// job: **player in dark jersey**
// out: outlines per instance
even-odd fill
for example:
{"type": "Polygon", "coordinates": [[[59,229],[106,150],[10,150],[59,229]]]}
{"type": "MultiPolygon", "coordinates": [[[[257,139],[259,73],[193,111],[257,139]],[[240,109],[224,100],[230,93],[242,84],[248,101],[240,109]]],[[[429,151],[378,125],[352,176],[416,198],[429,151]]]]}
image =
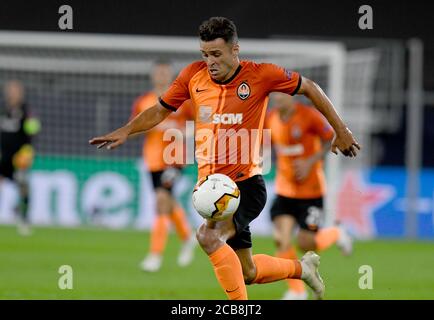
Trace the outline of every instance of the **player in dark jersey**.
{"type": "Polygon", "coordinates": [[[25,101],[24,89],[22,84],[18,81],[13,80],[8,82],[4,85],[4,101],[0,108],[0,184],[4,179],[8,179],[17,184],[19,192],[19,201],[16,209],[19,233],[23,235],[30,235],[28,216],[29,190],[27,174],[28,170],[32,164],[34,153],[31,143],[31,136],[35,134],[39,131],[39,120],[30,117],[28,107],[25,101]]]}
{"type": "Polygon", "coordinates": [[[291,278],[303,279],[313,290],[315,298],[322,298],[324,294],[324,284],[318,272],[319,256],[312,252],[306,253],[301,260],[282,259],[262,254],[252,255],[252,245],[249,223],[259,215],[266,203],[266,192],[259,165],[256,161],[245,162],[243,148],[233,149],[220,148],[219,140],[223,130],[230,131],[234,137],[241,132],[252,135],[251,154],[255,154],[260,145],[269,93],[277,91],[293,95],[302,94],[309,98],[313,104],[326,118],[336,132],[336,136],[332,144],[332,151],[336,153],[338,148],[345,156],[355,157],[359,146],[351,132],[336,112],[333,105],[317,84],[299,74],[269,63],[257,63],[250,61],[240,61],[238,39],[235,24],[228,19],[221,17],[212,17],[199,27],[200,49],[204,61],[197,61],[184,68],[168,90],[160,98],[158,103],[143,112],[124,126],[104,136],[93,138],[89,142],[100,147],[115,148],[122,144],[132,135],[148,130],[162,121],[190,98],[196,109],[196,157],[198,164],[200,178],[213,173],[226,174],[237,183],[241,192],[240,205],[232,218],[221,221],[207,221],[197,230],[197,237],[200,245],[208,256],[213,266],[216,277],[229,299],[247,299],[246,284],[264,283],[291,278]]]}

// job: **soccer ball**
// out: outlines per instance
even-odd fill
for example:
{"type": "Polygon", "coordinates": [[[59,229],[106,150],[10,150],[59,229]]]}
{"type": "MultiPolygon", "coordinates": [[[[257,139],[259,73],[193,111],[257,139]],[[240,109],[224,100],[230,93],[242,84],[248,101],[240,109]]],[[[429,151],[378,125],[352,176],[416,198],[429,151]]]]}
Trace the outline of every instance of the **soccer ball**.
{"type": "Polygon", "coordinates": [[[211,174],[200,180],[195,186],[192,197],[194,207],[202,217],[209,220],[218,221],[224,220],[233,215],[236,211],[240,202],[240,191],[234,181],[224,174],[211,174]]]}

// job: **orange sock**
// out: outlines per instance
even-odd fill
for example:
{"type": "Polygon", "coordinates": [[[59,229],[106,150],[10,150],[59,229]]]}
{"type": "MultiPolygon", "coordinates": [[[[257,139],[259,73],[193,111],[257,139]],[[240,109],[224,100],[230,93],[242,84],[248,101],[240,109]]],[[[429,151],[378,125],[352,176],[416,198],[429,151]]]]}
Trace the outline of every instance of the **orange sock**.
{"type": "MultiPolygon", "coordinates": [[[[302,280],[296,279],[288,279],[287,282],[290,289],[298,293],[303,293],[305,290],[304,282],[302,280]]],[[[297,255],[296,250],[292,247],[286,251],[284,251],[278,252],[276,256],[279,258],[297,260],[297,255]]]]}
{"type": "Polygon", "coordinates": [[[170,218],[175,227],[175,229],[179,237],[182,241],[185,241],[189,239],[191,235],[191,230],[187,219],[184,211],[181,206],[177,205],[175,205],[171,215],[170,214],[170,218]]]}
{"type": "Polygon", "coordinates": [[[247,300],[247,292],[244,280],[241,264],[237,255],[229,245],[225,244],[224,245],[211,254],[209,258],[213,266],[218,281],[230,300],[247,300]]]}
{"type": "Polygon", "coordinates": [[[315,239],[317,251],[321,251],[326,249],[332,245],[338,240],[339,236],[339,228],[337,227],[331,227],[327,228],[321,229],[315,234],[315,239]]]}
{"type": "Polygon", "coordinates": [[[166,245],[169,226],[168,223],[169,221],[167,215],[159,214],[155,218],[153,227],[151,233],[150,248],[150,252],[154,254],[161,254],[164,250],[166,245]]]}
{"type": "Polygon", "coordinates": [[[267,283],[290,278],[300,279],[302,270],[300,262],[297,260],[293,260],[278,258],[263,254],[258,254],[253,256],[253,259],[256,266],[256,277],[252,283],[267,283]]]}

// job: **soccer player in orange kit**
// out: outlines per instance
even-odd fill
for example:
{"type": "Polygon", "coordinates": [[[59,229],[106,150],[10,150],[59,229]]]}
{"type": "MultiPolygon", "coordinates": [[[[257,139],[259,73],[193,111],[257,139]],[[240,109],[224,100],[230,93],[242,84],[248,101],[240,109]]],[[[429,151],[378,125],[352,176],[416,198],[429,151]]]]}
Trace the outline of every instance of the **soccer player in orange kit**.
{"type": "MultiPolygon", "coordinates": [[[[323,158],[330,150],[334,134],[333,130],[321,114],[313,108],[294,101],[290,95],[279,93],[273,93],[274,104],[266,120],[266,127],[271,130],[271,139],[277,154],[275,188],[276,195],[270,211],[274,226],[274,236],[278,251],[277,256],[282,258],[296,259],[297,255],[292,243],[292,233],[297,224],[300,229],[297,236],[298,247],[305,251],[322,251],[335,243],[340,247],[344,254],[350,254],[352,247],[351,239],[344,229],[339,227],[320,228],[320,223],[323,217],[323,199],[326,189],[326,184],[323,166],[323,158]]],[[[295,279],[288,279],[289,290],[284,295],[284,300],[307,300],[307,293],[302,281],[295,279]]]]}
{"type": "MultiPolygon", "coordinates": [[[[143,148],[143,158],[151,175],[156,197],[156,214],[152,228],[149,252],[140,265],[143,271],[154,272],[160,270],[167,241],[170,221],[174,225],[177,233],[183,244],[178,259],[178,265],[183,266],[189,265],[193,259],[196,240],[191,232],[191,228],[182,207],[176,200],[172,193],[172,189],[176,181],[180,176],[183,163],[168,164],[164,157],[164,150],[171,143],[163,139],[165,129],[174,128],[184,131],[187,120],[191,120],[192,115],[187,113],[191,108],[185,107],[178,113],[173,113],[161,124],[146,132],[143,148]]],[[[151,80],[153,89],[137,98],[133,106],[132,118],[156,104],[159,96],[169,88],[174,76],[171,64],[167,61],[157,61],[154,65],[151,74],[151,80]]]]}
{"type": "Polygon", "coordinates": [[[159,102],[139,115],[122,127],[103,136],[93,138],[88,142],[101,148],[105,146],[109,149],[115,148],[126,142],[129,136],[148,130],[164,120],[172,112],[176,112],[183,102],[190,99],[195,107],[196,121],[196,157],[198,164],[199,179],[214,173],[226,174],[236,182],[240,190],[241,200],[238,209],[231,219],[217,222],[208,220],[197,229],[197,238],[201,247],[209,257],[217,279],[229,299],[248,299],[246,284],[265,283],[291,278],[302,279],[312,288],[315,298],[322,299],[325,287],[318,272],[319,256],[310,251],[299,260],[284,259],[262,254],[252,255],[252,245],[249,223],[259,215],[266,203],[266,191],[259,163],[255,161],[242,161],[244,155],[241,148],[223,148],[221,143],[222,139],[239,134],[251,133],[253,142],[249,145],[251,154],[257,154],[260,145],[269,93],[276,91],[291,94],[304,94],[327,119],[336,132],[336,137],[332,145],[332,151],[336,153],[338,148],[345,156],[354,157],[360,147],[350,131],[336,112],[331,102],[317,84],[299,74],[270,63],[256,63],[252,61],[240,61],[237,31],[233,22],[223,17],[212,17],[199,26],[200,49],[204,61],[195,61],[183,69],[167,91],[159,98],[159,102]],[[209,132],[214,134],[209,138],[209,132]]]}

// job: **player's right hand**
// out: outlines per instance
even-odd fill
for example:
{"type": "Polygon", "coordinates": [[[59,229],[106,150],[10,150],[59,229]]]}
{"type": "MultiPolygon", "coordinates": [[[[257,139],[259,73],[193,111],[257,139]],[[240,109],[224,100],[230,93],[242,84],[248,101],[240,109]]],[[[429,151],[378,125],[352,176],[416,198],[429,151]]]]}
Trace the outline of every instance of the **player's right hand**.
{"type": "Polygon", "coordinates": [[[105,147],[109,150],[113,149],[119,146],[124,143],[127,139],[129,135],[129,129],[126,127],[122,127],[106,135],[98,137],[93,138],[89,140],[89,144],[93,145],[97,145],[98,150],[99,149],[105,147]]]}
{"type": "Polygon", "coordinates": [[[297,182],[301,183],[308,177],[314,163],[311,159],[307,158],[308,159],[297,159],[293,160],[293,164],[294,176],[297,182]]]}

